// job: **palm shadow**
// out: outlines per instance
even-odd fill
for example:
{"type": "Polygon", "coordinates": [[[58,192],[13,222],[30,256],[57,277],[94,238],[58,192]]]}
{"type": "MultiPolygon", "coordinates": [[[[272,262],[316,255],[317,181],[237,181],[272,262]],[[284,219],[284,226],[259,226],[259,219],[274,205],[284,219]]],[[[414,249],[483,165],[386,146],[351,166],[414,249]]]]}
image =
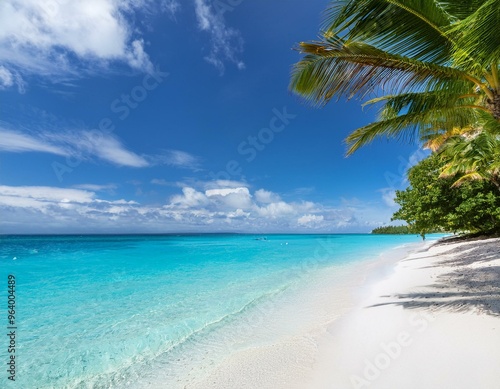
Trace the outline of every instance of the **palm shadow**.
{"type": "MultiPolygon", "coordinates": [[[[474,241],[457,248],[453,248],[440,254],[441,259],[429,267],[451,266],[457,269],[439,276],[434,284],[425,286],[425,292],[418,292],[406,294],[399,294],[391,296],[395,301],[373,305],[370,307],[389,305],[394,305],[409,309],[426,308],[434,310],[443,310],[455,312],[466,312],[472,309],[494,316],[500,316],[500,266],[488,263],[500,258],[500,239],[492,239],[485,241],[474,241]],[[482,266],[470,266],[474,264],[482,266]]],[[[447,243],[438,243],[442,245],[447,243]]]]}

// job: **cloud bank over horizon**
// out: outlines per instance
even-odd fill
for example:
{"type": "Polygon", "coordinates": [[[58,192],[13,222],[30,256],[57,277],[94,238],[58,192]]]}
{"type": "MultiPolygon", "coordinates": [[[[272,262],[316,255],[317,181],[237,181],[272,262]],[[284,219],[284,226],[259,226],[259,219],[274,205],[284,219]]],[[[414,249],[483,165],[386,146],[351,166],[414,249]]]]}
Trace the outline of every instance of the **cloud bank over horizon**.
{"type": "Polygon", "coordinates": [[[149,205],[126,199],[108,200],[100,197],[96,192],[115,190],[117,185],[100,185],[84,184],[69,188],[34,186],[0,186],[0,210],[3,216],[0,222],[0,232],[5,233],[124,233],[145,232],[158,233],[181,232],[247,232],[251,233],[294,232],[345,232],[366,231],[380,224],[365,218],[367,208],[348,204],[337,207],[327,206],[309,201],[285,201],[277,194],[263,189],[253,190],[248,186],[239,186],[227,181],[213,181],[200,184],[206,189],[181,186],[180,192],[167,199],[163,204],[149,205]]]}

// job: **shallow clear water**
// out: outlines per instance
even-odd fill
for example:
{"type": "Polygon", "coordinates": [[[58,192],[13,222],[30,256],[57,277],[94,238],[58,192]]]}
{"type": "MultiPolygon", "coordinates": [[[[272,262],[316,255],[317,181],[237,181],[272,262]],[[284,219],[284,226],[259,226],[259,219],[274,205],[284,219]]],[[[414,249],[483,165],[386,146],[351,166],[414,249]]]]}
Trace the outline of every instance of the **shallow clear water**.
{"type": "MultiPolygon", "coordinates": [[[[109,388],[140,387],[161,371],[165,380],[175,382],[177,376],[195,368],[202,353],[207,354],[218,348],[220,356],[228,351],[221,346],[238,347],[237,321],[253,309],[260,309],[277,296],[284,296],[296,287],[310,283],[323,271],[372,258],[391,247],[420,241],[416,236],[348,235],[269,235],[265,236],[249,235],[166,235],[156,236],[6,236],[0,237],[0,281],[7,292],[7,275],[12,274],[16,276],[17,372],[15,384],[8,381],[6,372],[0,373],[1,387],[30,388],[109,388]]],[[[3,338],[0,353],[1,361],[7,361],[7,340],[3,338]]],[[[1,314],[4,331],[7,326],[7,311],[5,307],[1,314]]]]}

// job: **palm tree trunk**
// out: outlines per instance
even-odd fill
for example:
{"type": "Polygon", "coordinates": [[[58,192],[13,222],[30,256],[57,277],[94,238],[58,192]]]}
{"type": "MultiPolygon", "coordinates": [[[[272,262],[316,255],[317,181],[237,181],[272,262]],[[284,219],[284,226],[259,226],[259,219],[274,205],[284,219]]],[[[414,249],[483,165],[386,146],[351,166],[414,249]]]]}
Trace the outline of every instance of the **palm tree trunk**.
{"type": "Polygon", "coordinates": [[[493,98],[488,100],[487,102],[494,118],[500,121],[500,94],[494,93],[493,98]]]}

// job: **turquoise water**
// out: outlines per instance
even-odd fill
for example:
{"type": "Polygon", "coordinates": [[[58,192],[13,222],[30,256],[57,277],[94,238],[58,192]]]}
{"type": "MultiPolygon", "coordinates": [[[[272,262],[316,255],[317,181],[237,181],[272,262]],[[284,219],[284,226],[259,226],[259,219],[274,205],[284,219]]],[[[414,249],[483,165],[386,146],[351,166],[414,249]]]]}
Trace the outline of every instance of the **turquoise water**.
{"type": "MultiPolygon", "coordinates": [[[[5,368],[0,375],[1,387],[11,388],[141,388],[160,371],[166,388],[174,387],[178,375],[197,368],[201,355],[213,353],[212,363],[238,346],[238,331],[231,331],[245,315],[299,285],[306,285],[325,269],[330,269],[376,257],[382,252],[396,246],[421,241],[415,236],[347,235],[189,235],[179,236],[4,236],[0,238],[0,281],[4,286],[6,300],[8,274],[16,276],[16,382],[10,382],[5,368]],[[231,338],[221,335],[231,333],[231,338]]],[[[4,335],[0,352],[1,361],[8,361],[7,340],[4,335]]],[[[1,314],[4,331],[7,326],[7,308],[1,314]]]]}

